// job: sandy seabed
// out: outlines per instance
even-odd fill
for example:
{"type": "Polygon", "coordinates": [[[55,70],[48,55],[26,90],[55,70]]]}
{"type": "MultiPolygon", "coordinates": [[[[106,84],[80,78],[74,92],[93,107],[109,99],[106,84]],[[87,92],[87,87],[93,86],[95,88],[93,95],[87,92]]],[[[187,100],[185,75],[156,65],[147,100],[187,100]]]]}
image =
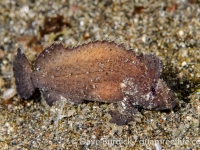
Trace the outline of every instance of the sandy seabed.
{"type": "Polygon", "coordinates": [[[200,4],[199,0],[189,0],[147,1],[143,0],[139,1],[117,0],[100,1],[78,0],[65,0],[58,1],[48,0],[21,0],[15,1],[1,0],[0,5],[0,149],[108,149],[181,149],[194,150],[200,148],[200,127],[199,123],[200,109],[200,4]],[[46,47],[55,41],[59,41],[70,47],[96,40],[106,40],[124,43],[128,48],[132,48],[137,53],[152,53],[159,57],[163,63],[162,77],[174,92],[179,100],[179,106],[172,111],[168,112],[141,110],[141,114],[137,116],[135,120],[128,125],[120,126],[109,123],[110,116],[107,114],[113,104],[109,104],[94,102],[89,102],[78,105],[65,104],[61,111],[60,106],[56,105],[51,108],[45,105],[41,98],[34,98],[34,100],[22,101],[16,93],[12,67],[13,59],[18,47],[21,47],[23,52],[28,56],[29,60],[34,61],[35,57],[46,47]]]}

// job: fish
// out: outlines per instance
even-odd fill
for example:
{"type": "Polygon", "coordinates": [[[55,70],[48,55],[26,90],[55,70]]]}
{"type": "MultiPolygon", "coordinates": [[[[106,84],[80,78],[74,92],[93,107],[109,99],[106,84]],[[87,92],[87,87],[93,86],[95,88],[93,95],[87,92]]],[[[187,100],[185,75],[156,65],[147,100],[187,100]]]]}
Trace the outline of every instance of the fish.
{"type": "Polygon", "coordinates": [[[69,47],[64,47],[62,43],[54,43],[42,51],[36,58],[33,64],[29,62],[26,56],[22,53],[20,47],[18,50],[13,62],[13,69],[17,92],[22,99],[29,99],[38,88],[49,106],[52,106],[56,101],[60,101],[63,97],[69,102],[75,104],[80,104],[86,101],[95,101],[114,104],[114,110],[109,111],[111,118],[110,122],[119,125],[124,125],[134,120],[134,113],[137,113],[137,107],[152,110],[172,110],[178,103],[175,94],[169,89],[167,85],[160,76],[162,68],[162,62],[158,57],[152,54],[142,54],[136,55],[133,49],[126,49],[125,44],[118,44],[113,41],[101,41],[97,40],[71,48],[69,47]]]}

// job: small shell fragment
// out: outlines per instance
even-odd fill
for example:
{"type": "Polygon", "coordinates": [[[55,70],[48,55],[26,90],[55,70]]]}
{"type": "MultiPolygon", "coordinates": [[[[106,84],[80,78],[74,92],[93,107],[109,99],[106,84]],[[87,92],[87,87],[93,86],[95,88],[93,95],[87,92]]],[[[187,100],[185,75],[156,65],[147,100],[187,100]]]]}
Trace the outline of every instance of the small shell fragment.
{"type": "Polygon", "coordinates": [[[2,99],[7,100],[13,97],[16,93],[16,89],[12,88],[9,89],[3,93],[2,99]]]}

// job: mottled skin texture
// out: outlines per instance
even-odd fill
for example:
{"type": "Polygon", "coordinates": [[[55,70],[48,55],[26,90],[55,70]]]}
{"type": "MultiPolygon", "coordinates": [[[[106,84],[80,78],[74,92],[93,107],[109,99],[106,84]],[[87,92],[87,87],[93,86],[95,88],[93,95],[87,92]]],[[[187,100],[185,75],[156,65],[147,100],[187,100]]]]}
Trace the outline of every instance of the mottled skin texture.
{"type": "Polygon", "coordinates": [[[96,41],[73,48],[64,48],[62,44],[53,44],[49,47],[43,50],[43,52],[37,57],[33,65],[34,71],[31,70],[31,66],[25,55],[20,52],[19,50],[13,64],[14,74],[16,81],[17,90],[20,96],[26,99],[30,97],[36,88],[39,88],[45,99],[50,106],[52,106],[54,102],[60,100],[61,96],[65,98],[70,102],[77,103],[81,103],[85,100],[116,103],[116,109],[110,112],[112,117],[111,121],[119,125],[127,124],[129,122],[133,119],[133,114],[135,111],[135,107],[142,107],[146,109],[156,110],[171,109],[178,104],[172,92],[168,88],[162,79],[160,79],[161,62],[157,57],[151,54],[136,56],[133,50],[126,50],[123,45],[118,45],[114,42],[102,41],[96,41]]]}

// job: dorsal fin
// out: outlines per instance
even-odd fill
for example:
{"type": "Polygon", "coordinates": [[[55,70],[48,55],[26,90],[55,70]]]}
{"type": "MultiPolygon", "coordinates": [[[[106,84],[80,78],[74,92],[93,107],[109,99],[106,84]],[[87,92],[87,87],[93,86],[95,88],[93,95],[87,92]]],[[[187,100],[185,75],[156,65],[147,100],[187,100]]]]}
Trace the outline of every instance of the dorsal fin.
{"type": "Polygon", "coordinates": [[[52,60],[50,59],[54,59],[55,55],[64,49],[64,47],[62,43],[53,43],[52,45],[44,49],[37,57],[34,63],[35,68],[36,67],[35,69],[39,69],[41,65],[42,66],[46,66],[44,65],[50,61],[52,60]]]}
{"type": "MultiPolygon", "coordinates": [[[[90,51],[99,49],[107,51],[116,49],[116,54],[119,53],[121,53],[126,50],[125,46],[122,44],[119,45],[113,41],[108,41],[104,40],[102,41],[96,40],[98,41],[94,41],[87,43],[82,44],[75,47],[69,48],[70,47],[64,48],[64,46],[60,43],[54,43],[50,46],[46,48],[39,54],[34,63],[35,69],[39,69],[44,67],[48,64],[52,64],[52,65],[58,61],[62,60],[62,59],[66,59],[69,55],[68,55],[70,51],[88,51],[86,50],[90,51]],[[64,56],[63,58],[61,59],[62,56],[64,56]],[[56,60],[56,62],[53,61],[56,60]],[[57,58],[59,59],[56,59],[57,58]]],[[[126,51],[130,53],[132,53],[135,57],[135,53],[132,51],[126,51]]],[[[102,53],[104,53],[103,51],[102,53]]]]}

